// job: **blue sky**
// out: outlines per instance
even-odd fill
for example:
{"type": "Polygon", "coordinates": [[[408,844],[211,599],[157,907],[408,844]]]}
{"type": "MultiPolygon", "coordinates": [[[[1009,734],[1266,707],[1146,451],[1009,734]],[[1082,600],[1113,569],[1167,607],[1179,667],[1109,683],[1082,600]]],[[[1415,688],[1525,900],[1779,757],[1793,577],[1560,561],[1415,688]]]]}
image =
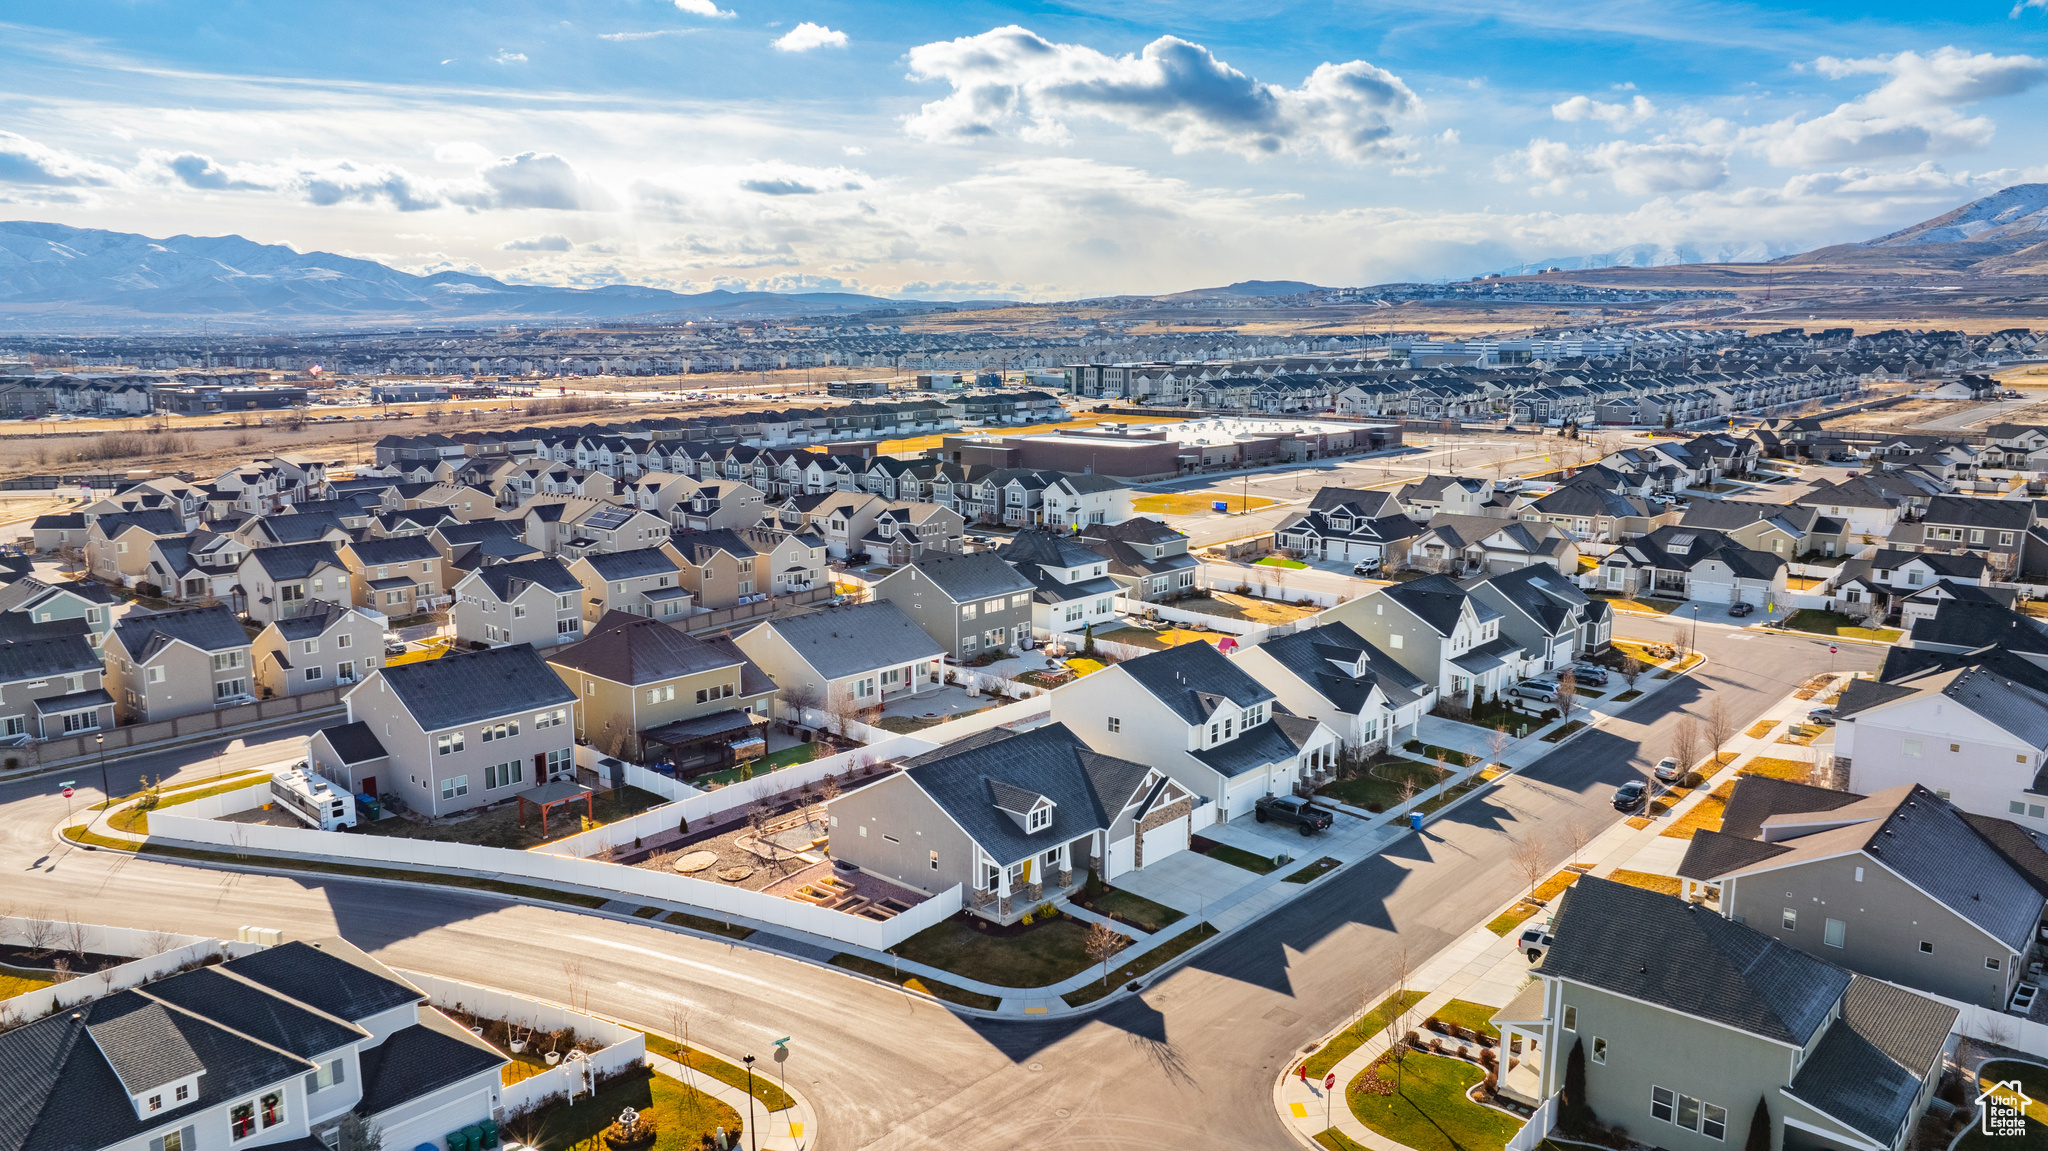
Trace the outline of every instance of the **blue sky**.
{"type": "Polygon", "coordinates": [[[365,256],[415,270],[464,269],[530,282],[854,290],[885,294],[1043,298],[1179,290],[1259,277],[1346,284],[1462,276],[1532,260],[1651,245],[1754,258],[1880,234],[2011,183],[2048,178],[2048,0],[1776,6],[1718,1],[1392,0],[1376,3],[797,3],[702,0],[301,3],[18,0],[0,7],[0,215],[166,235],[219,233],[365,256]]]}

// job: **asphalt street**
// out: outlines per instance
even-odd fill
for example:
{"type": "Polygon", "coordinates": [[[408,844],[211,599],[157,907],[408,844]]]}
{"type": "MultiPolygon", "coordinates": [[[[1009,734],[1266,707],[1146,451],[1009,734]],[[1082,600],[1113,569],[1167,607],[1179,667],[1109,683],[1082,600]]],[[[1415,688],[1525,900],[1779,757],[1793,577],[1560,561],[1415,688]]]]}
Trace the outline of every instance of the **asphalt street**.
{"type": "MultiPolygon", "coordinates": [[[[340,932],[392,963],[588,1006],[626,1020],[691,1035],[719,1051],[764,1053],[771,1039],[794,1035],[791,1079],[820,1111],[819,1148],[1016,1148],[1286,1147],[1290,1142],[1271,1112],[1271,1080],[1303,1046],[1386,990],[1399,951],[1417,965],[1516,893],[1523,883],[1503,865],[1511,836],[1542,836],[1559,863],[1568,849],[1558,829],[1574,818],[1596,831],[1619,818],[1607,801],[1612,789],[1664,754],[1677,717],[1722,698],[1739,728],[1806,677],[1831,665],[1826,641],[1704,627],[1699,640],[1710,661],[1599,731],[1580,736],[1535,765],[1209,950],[1141,995],[1081,1021],[967,1022],[928,1001],[790,959],[646,927],[445,889],[234,873],[79,850],[53,842],[49,831],[65,812],[48,778],[0,785],[0,863],[18,874],[0,890],[0,911],[40,911],[89,921],[227,934],[243,923],[282,928],[290,938],[340,932]]],[[[221,766],[269,762],[290,753],[285,743],[231,748],[221,766]]],[[[1883,649],[1849,646],[1834,661],[1841,670],[1875,667],[1883,649]]],[[[219,769],[208,756],[184,776],[198,779],[219,769]]]]}

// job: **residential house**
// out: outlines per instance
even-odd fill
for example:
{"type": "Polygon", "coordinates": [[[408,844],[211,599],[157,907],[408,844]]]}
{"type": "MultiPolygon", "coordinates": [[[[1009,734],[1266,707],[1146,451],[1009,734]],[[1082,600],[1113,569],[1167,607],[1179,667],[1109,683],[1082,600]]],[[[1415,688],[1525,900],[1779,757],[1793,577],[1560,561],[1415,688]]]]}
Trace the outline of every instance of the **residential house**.
{"type": "Polygon", "coordinates": [[[1344,562],[1397,559],[1407,543],[1424,529],[1405,514],[1396,498],[1387,492],[1326,487],[1320,490],[1306,510],[1289,514],[1276,524],[1276,545],[1307,557],[1344,562]]]}
{"type": "Polygon", "coordinates": [[[993,552],[984,552],[972,555],[924,554],[872,585],[872,598],[896,603],[934,640],[955,657],[966,661],[983,654],[1003,652],[1030,639],[1036,586],[993,552]]]}
{"type": "Polygon", "coordinates": [[[433,818],[502,801],[552,781],[575,782],[574,723],[577,697],[528,642],[474,651],[453,651],[437,659],[378,669],[344,695],[350,722],[362,721],[388,754],[388,766],[380,780],[380,796],[396,796],[413,811],[433,818]]]}
{"type": "Polygon", "coordinates": [[[432,539],[424,534],[349,541],[339,546],[337,554],[349,575],[356,605],[370,607],[392,618],[403,618],[447,607],[439,570],[446,561],[432,539]]]}
{"type": "Polygon", "coordinates": [[[837,715],[879,707],[890,701],[932,689],[943,682],[943,660],[948,652],[896,604],[885,600],[766,620],[737,635],[733,641],[782,688],[784,701],[790,706],[837,715]]]}
{"type": "Polygon", "coordinates": [[[1463,477],[1446,473],[1428,476],[1399,490],[1397,498],[1405,513],[1417,522],[1426,523],[1439,514],[1481,516],[1493,495],[1493,483],[1487,479],[1463,477]]]}
{"type": "Polygon", "coordinates": [[[583,614],[586,623],[593,624],[609,612],[619,612],[653,618],[667,619],[685,617],[693,611],[691,593],[682,585],[683,567],[670,548],[652,547],[620,552],[591,554],[577,559],[567,568],[583,587],[583,614]]]}
{"type": "Polygon", "coordinates": [[[834,858],[876,877],[934,895],[961,888],[974,915],[1009,924],[1083,884],[1091,871],[1109,882],[1134,869],[1158,863],[1187,848],[1196,796],[1156,767],[1098,752],[1065,725],[1057,723],[1022,732],[994,728],[903,761],[901,771],[828,802],[834,858]]]}
{"type": "Polygon", "coordinates": [[[170,511],[141,511],[101,515],[94,518],[87,531],[84,550],[89,575],[95,580],[122,587],[132,586],[145,572],[153,543],[159,539],[183,537],[189,530],[180,516],[170,511]]]}
{"type": "Polygon", "coordinates": [[[316,599],[294,615],[270,622],[252,643],[251,656],[256,681],[263,698],[286,697],[355,683],[383,664],[383,638],[390,619],[373,610],[316,599]]]}
{"type": "Polygon", "coordinates": [[[1598,588],[1626,596],[1688,598],[1714,604],[1746,603],[1760,605],[1782,602],[1787,590],[1788,565],[1775,554],[1743,548],[1719,531],[1667,526],[1615,549],[1599,562],[1598,588]]]}
{"type": "Polygon", "coordinates": [[[424,534],[442,558],[439,570],[442,593],[452,593],[456,584],[483,566],[543,558],[543,552],[520,536],[516,523],[504,520],[485,520],[466,524],[444,523],[431,526],[424,534]]]}
{"type": "Polygon", "coordinates": [[[1935,618],[1943,602],[1959,601],[2011,611],[2018,605],[2018,589],[1985,587],[1972,583],[1961,583],[1943,578],[1899,600],[1901,625],[1910,628],[1915,621],[1935,618]]]}
{"type": "Polygon", "coordinates": [[[808,533],[769,527],[751,527],[736,532],[761,558],[756,561],[756,574],[765,573],[768,583],[767,590],[774,595],[787,595],[829,588],[830,582],[827,548],[823,540],[808,533]]]}
{"type": "Polygon", "coordinates": [[[771,593],[771,573],[763,569],[769,557],[738,532],[721,529],[677,533],[670,546],[682,562],[682,586],[689,591],[698,609],[717,610],[752,602],[771,593]]]}
{"type": "Polygon", "coordinates": [[[251,639],[228,606],[217,605],[150,614],[131,611],[117,623],[104,648],[107,687],[115,698],[120,719],[128,724],[165,720],[253,700],[251,639]]]}
{"type": "Polygon", "coordinates": [[[216,600],[236,601],[240,568],[252,548],[237,535],[202,529],[184,536],[157,538],[151,546],[145,570],[137,585],[140,591],[145,584],[173,603],[196,605],[216,600]]]}
{"type": "Polygon", "coordinates": [[[1969,813],[2010,819],[2035,832],[2048,831],[2048,789],[2041,780],[2048,757],[2048,686],[2021,655],[1993,650],[1942,658],[1938,651],[1889,660],[1879,679],[1850,681],[1836,705],[1838,717],[1833,767],[1840,783],[1870,795],[1908,784],[1923,784],[1969,813]]]}
{"type": "Polygon", "coordinates": [[[1344,750],[1361,756],[1386,751],[1398,739],[1416,737],[1419,719],[1433,707],[1437,691],[1342,623],[1324,623],[1237,649],[1232,660],[1277,697],[1278,704],[1295,715],[1319,721],[1336,734],[1344,750]]]}
{"type": "Polygon", "coordinates": [[[0,616],[19,615],[37,626],[73,620],[83,621],[85,638],[95,652],[100,651],[112,628],[117,599],[105,586],[82,580],[51,584],[33,576],[24,576],[0,586],[0,616]]]}
{"type": "MultiPolygon", "coordinates": [[[[2036,505],[2028,499],[1989,499],[1939,494],[1930,499],[1918,522],[1900,523],[1891,533],[1889,542],[1896,546],[1947,552],[1968,552],[1983,557],[1998,580],[2014,580],[2023,569],[2023,552],[2037,522],[2036,505]]],[[[2037,551],[2043,546],[2038,539],[2034,545],[2037,551]]]]}
{"type": "Polygon", "coordinates": [[[247,554],[238,570],[238,583],[246,602],[246,612],[252,622],[263,623],[292,617],[318,598],[341,603],[353,603],[349,573],[332,543],[320,542],[257,549],[247,554]]]}
{"type": "Polygon", "coordinates": [[[1483,694],[1496,697],[1514,682],[1526,657],[1520,646],[1500,631],[1501,612],[1445,575],[1432,575],[1342,603],[1314,617],[1321,623],[1343,623],[1437,691],[1438,699],[1469,707],[1483,694]]]}
{"type": "Polygon", "coordinates": [[[559,559],[544,558],[483,566],[463,577],[455,587],[452,614],[457,639],[465,643],[499,647],[525,644],[541,649],[582,639],[584,587],[559,559]]]}
{"type": "Polygon", "coordinates": [[[1555,939],[1534,970],[1537,980],[1494,1016],[1510,1054],[1519,1049],[1526,1071],[1503,1078],[1503,1087],[1543,1101],[1563,1089],[1568,1065],[1583,1066],[1586,1110],[1602,1123],[1626,1128],[1633,1137],[1675,1151],[1716,1151],[1738,1141],[1777,1151],[1905,1151],[1937,1085],[1958,1015],[1956,1008],[1833,965],[1691,902],[1589,875],[1568,889],[1550,930],[1555,939]],[[1768,1132],[1748,1133],[1759,1118],[1771,1124],[1768,1132]]]}
{"type": "Polygon", "coordinates": [[[1108,629],[1117,623],[1122,587],[1106,575],[1108,560],[1080,543],[1044,530],[1026,530],[1016,533],[1011,543],[995,552],[1035,586],[1031,619],[1036,632],[1050,636],[1069,635],[1097,628],[1108,629]]]}
{"type": "Polygon", "coordinates": [[[1906,510],[1908,501],[1869,474],[1849,478],[1837,483],[1822,483],[1792,501],[1793,505],[1811,508],[1820,514],[1843,523],[1843,548],[1850,551],[1888,539],[1906,510]]]}
{"type": "Polygon", "coordinates": [[[555,554],[569,560],[589,555],[662,546],[674,530],[666,521],[650,513],[625,505],[605,504],[589,510],[561,525],[555,554]]]}
{"type": "Polygon", "coordinates": [[[2026,974],[2025,964],[2048,908],[2048,854],[2011,821],[1980,817],[2006,826],[1994,843],[1969,815],[1920,784],[1903,784],[1866,797],[1762,777],[1742,777],[1735,786],[1721,830],[1696,833],[1677,871],[1682,878],[1704,886],[1720,912],[1787,945],[1865,975],[2003,1012],[2026,974]],[[2006,850],[2025,852],[2022,864],[2007,859],[2006,850]]]}
{"type": "Polygon", "coordinates": [[[250,517],[235,528],[233,533],[252,548],[264,548],[322,541],[339,544],[354,537],[340,518],[332,514],[285,513],[273,515],[250,517]]]}
{"type": "Polygon", "coordinates": [[[1520,647],[1524,657],[1523,675],[1553,672],[1609,647],[1614,615],[1606,602],[1589,597],[1576,583],[1544,568],[1525,568],[1467,582],[1464,589],[1500,613],[1500,634],[1520,647]]]}
{"type": "Polygon", "coordinates": [[[1439,514],[1405,545],[1408,563],[1419,568],[1462,575],[1511,571],[1535,565],[1547,567],[1563,576],[1576,576],[1579,553],[1576,539],[1556,525],[1531,521],[1509,521],[1483,516],[1439,514]]]}
{"type": "Polygon", "coordinates": [[[1736,545],[1749,550],[1770,553],[1792,563],[1813,552],[1828,556],[1838,554],[1846,525],[1840,520],[1822,515],[1816,507],[1730,500],[1694,499],[1686,507],[1678,524],[1689,529],[1706,529],[1720,533],[1736,545]]]}
{"type": "Polygon", "coordinates": [[[336,937],[287,943],[105,995],[0,1034],[0,1065],[35,1070],[14,1075],[0,1103],[0,1126],[10,1132],[10,1151],[197,1151],[202,1148],[267,1147],[300,1150],[340,1146],[338,1126],[353,1113],[393,1147],[441,1146],[443,1137],[501,1115],[502,1054],[431,1006],[419,990],[354,945],[336,937]]]}
{"type": "Polygon", "coordinates": [[[964,522],[958,513],[949,508],[929,503],[892,502],[876,513],[872,530],[864,537],[848,544],[853,562],[866,561],[878,564],[893,565],[907,562],[926,551],[961,552],[964,546],[964,522]]]}
{"type": "Polygon", "coordinates": [[[615,755],[668,760],[683,774],[700,774],[729,767],[740,757],[752,758],[765,752],[765,733],[777,685],[729,639],[699,639],[654,618],[612,610],[594,623],[583,641],[550,650],[546,660],[578,699],[577,739],[615,755]]]}
{"type": "Polygon", "coordinates": [[[1039,522],[1049,526],[1064,527],[1073,531],[1081,531],[1093,525],[1118,524],[1132,517],[1135,494],[1128,483],[1098,474],[1070,474],[1047,485],[1041,493],[1039,522]]]}
{"type": "Polygon", "coordinates": [[[87,521],[83,512],[74,511],[37,516],[31,525],[31,535],[35,551],[41,555],[82,549],[87,539],[87,521]]]}
{"type": "Polygon", "coordinates": [[[99,651],[87,640],[83,623],[75,618],[61,623],[34,624],[24,633],[0,640],[0,743],[15,745],[26,739],[45,739],[115,726],[114,697],[103,687],[103,661],[99,651]]]}
{"type": "Polygon", "coordinates": [[[1156,519],[1137,517],[1118,523],[1086,528],[1077,540],[1107,560],[1107,575],[1122,587],[1127,602],[1155,602],[1193,594],[1200,562],[1188,554],[1188,537],[1156,519]]]}
{"type": "Polygon", "coordinates": [[[1208,643],[1191,643],[1115,664],[1050,693],[1053,720],[1072,729],[1097,750],[1158,768],[1214,809],[1218,822],[1248,815],[1261,796],[1291,794],[1295,784],[1332,769],[1341,745],[1340,735],[1321,722],[1277,712],[1278,695],[1208,643]]]}
{"type": "Polygon", "coordinates": [[[779,509],[778,520],[782,527],[791,530],[805,530],[823,540],[831,557],[844,560],[853,557],[862,540],[873,534],[877,517],[888,505],[881,497],[863,492],[827,491],[815,494],[794,495],[779,509]]]}

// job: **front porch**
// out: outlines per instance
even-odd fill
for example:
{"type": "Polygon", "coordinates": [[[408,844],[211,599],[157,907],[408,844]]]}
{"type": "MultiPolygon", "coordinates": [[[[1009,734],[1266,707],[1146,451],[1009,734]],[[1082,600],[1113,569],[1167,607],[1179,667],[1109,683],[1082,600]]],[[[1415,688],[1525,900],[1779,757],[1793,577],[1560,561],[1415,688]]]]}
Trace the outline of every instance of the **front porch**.
{"type": "Polygon", "coordinates": [[[1093,832],[1027,858],[1002,865],[977,851],[977,883],[967,896],[967,910],[974,915],[1006,926],[1019,921],[1023,916],[1073,893],[1085,883],[1089,871],[1102,872],[1098,843],[1099,833],[1093,832]]]}

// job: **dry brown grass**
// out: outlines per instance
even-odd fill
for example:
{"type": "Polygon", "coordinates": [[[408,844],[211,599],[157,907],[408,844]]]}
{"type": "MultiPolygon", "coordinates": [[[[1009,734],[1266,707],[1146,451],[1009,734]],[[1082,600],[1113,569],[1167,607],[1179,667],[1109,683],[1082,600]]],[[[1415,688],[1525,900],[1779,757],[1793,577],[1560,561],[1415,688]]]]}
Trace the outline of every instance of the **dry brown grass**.
{"type": "Polygon", "coordinates": [[[1615,871],[1608,877],[1613,881],[1677,897],[1682,892],[1682,880],[1675,876],[1661,875],[1624,869],[1615,871]]]}
{"type": "Polygon", "coordinates": [[[1808,782],[1812,771],[1811,763],[1779,758],[1759,757],[1752,759],[1737,772],[1738,776],[1755,775],[1801,783],[1808,782]]]}
{"type": "Polygon", "coordinates": [[[1668,828],[1661,832],[1662,836],[1688,840],[1701,829],[1719,831],[1722,824],[1728,799],[1732,796],[1734,781],[1723,784],[1697,803],[1668,828]]]}

